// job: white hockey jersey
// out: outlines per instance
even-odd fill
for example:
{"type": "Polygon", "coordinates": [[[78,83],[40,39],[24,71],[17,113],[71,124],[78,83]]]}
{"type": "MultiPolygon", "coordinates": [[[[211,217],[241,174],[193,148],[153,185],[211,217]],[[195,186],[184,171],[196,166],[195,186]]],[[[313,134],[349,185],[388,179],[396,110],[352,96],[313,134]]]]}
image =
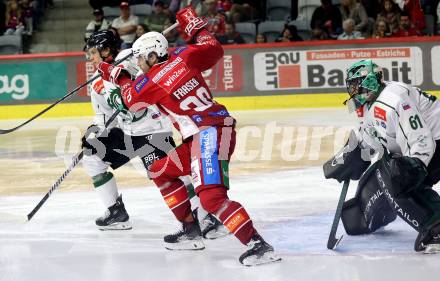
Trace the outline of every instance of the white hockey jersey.
{"type": "MultiPolygon", "coordinates": [[[[161,113],[157,106],[151,105],[144,113],[137,116],[130,112],[124,113],[120,112],[117,118],[109,127],[110,128],[116,126],[123,130],[125,134],[133,136],[140,136],[155,133],[168,132],[172,132],[172,126],[171,122],[167,116],[161,113]]],[[[100,78],[98,78],[92,82],[91,89],[91,101],[95,115],[93,123],[101,128],[103,128],[106,122],[114,112],[116,110],[111,107],[108,101],[115,92],[120,92],[119,88],[113,84],[100,78]]],[[[127,60],[118,65],[122,65],[126,68],[130,67],[135,69],[130,60],[127,60]]],[[[125,56],[129,52],[124,50],[125,51],[120,52],[116,58],[117,60],[125,56]]],[[[97,70],[94,75],[99,74],[97,70]]]]}
{"type": "Polygon", "coordinates": [[[370,147],[377,150],[381,144],[387,148],[391,153],[419,158],[427,167],[435,151],[436,147],[435,140],[440,140],[440,103],[435,97],[425,93],[419,89],[399,82],[385,82],[385,87],[382,91],[377,99],[371,104],[366,104],[357,110],[360,123],[358,138],[363,147],[370,147]]]}

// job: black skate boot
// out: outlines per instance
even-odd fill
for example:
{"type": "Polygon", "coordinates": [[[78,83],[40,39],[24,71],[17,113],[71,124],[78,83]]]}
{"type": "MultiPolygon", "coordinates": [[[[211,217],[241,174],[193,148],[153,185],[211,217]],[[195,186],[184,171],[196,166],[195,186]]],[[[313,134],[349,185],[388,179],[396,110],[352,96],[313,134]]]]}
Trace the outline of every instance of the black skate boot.
{"type": "Polygon", "coordinates": [[[226,236],[226,235],[231,234],[230,233],[226,227],[214,216],[213,215],[208,213],[200,222],[202,233],[203,238],[208,239],[215,239],[226,236]]]}
{"type": "Polygon", "coordinates": [[[124,204],[122,200],[122,194],[117,199],[115,204],[109,207],[105,214],[101,217],[96,219],[96,224],[100,230],[127,230],[132,229],[132,225],[129,221],[129,216],[125,208],[124,204]]]}
{"type": "MultiPolygon", "coordinates": [[[[201,231],[203,238],[208,239],[216,239],[227,235],[231,233],[227,230],[227,229],[216,217],[211,214],[207,213],[207,215],[198,221],[201,229],[201,231]]],[[[197,217],[199,213],[198,208],[193,209],[193,217],[197,217]]]]}
{"type": "Polygon", "coordinates": [[[173,234],[168,235],[164,236],[165,248],[169,250],[204,250],[205,246],[202,240],[202,236],[199,224],[197,218],[197,214],[193,214],[194,220],[193,222],[182,222],[182,229],[177,232],[173,234]]]}
{"type": "Polygon", "coordinates": [[[440,252],[440,224],[438,224],[429,229],[430,230],[420,232],[417,237],[415,242],[415,246],[414,247],[415,251],[419,252],[423,251],[423,253],[428,254],[432,254],[440,252]]]}
{"type": "Polygon", "coordinates": [[[246,252],[241,255],[239,259],[240,263],[246,266],[252,266],[279,261],[282,259],[275,255],[273,247],[266,242],[264,240],[257,232],[252,237],[250,242],[246,245],[250,248],[246,252]]]}

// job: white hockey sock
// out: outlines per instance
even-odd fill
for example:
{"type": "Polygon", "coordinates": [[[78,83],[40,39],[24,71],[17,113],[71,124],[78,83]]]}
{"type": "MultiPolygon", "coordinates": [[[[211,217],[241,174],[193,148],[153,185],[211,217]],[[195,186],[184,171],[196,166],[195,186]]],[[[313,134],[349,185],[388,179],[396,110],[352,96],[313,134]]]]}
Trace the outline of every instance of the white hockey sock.
{"type": "Polygon", "coordinates": [[[108,208],[116,203],[116,202],[118,195],[118,191],[115,178],[114,178],[112,173],[106,173],[106,175],[99,181],[94,182],[95,188],[96,192],[97,190],[98,195],[106,208],[108,208]]]}

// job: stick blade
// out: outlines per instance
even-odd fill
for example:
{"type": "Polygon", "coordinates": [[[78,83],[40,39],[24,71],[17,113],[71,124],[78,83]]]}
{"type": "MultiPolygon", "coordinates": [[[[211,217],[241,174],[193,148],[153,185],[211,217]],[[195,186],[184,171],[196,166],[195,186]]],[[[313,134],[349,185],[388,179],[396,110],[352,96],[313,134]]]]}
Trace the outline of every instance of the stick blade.
{"type": "Polygon", "coordinates": [[[327,248],[331,250],[335,249],[338,245],[342,239],[343,237],[343,235],[340,235],[342,236],[337,239],[336,237],[330,237],[327,244],[327,248]]]}
{"type": "Polygon", "coordinates": [[[5,134],[7,134],[14,131],[16,129],[14,128],[12,129],[0,129],[0,135],[5,134]]]}

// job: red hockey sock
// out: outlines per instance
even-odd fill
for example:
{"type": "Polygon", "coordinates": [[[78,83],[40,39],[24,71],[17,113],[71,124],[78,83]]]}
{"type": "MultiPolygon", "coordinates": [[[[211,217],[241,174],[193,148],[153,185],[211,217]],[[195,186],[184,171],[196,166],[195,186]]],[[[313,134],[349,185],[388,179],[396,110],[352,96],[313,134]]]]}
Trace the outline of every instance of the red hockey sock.
{"type": "Polygon", "coordinates": [[[245,245],[249,242],[252,236],[256,231],[250,218],[243,206],[239,203],[228,199],[226,187],[217,187],[203,190],[198,194],[202,205],[205,210],[217,216],[224,225],[232,233],[245,245]]]}
{"type": "Polygon", "coordinates": [[[178,179],[174,181],[166,183],[160,186],[158,185],[161,193],[166,203],[177,219],[177,220],[182,221],[191,213],[191,207],[186,187],[181,180],[178,179]]]}

